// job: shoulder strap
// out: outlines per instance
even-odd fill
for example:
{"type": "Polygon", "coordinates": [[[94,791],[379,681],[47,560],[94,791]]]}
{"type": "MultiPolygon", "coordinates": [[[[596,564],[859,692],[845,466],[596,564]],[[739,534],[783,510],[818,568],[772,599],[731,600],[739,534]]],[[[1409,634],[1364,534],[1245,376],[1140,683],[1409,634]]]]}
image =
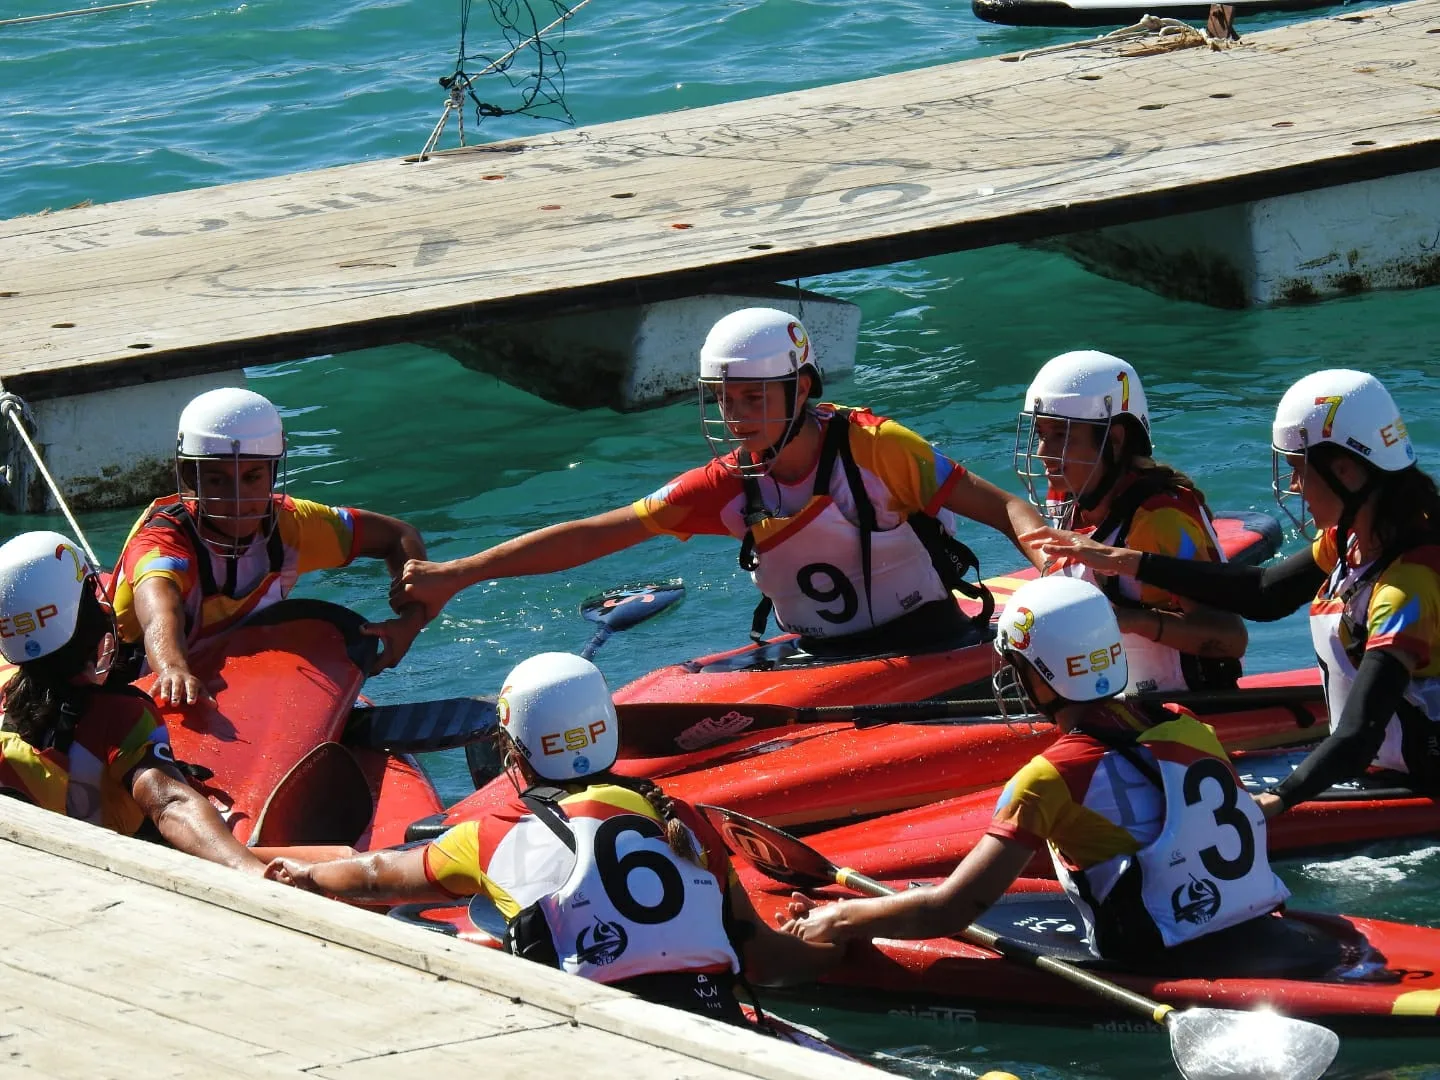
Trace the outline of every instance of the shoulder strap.
{"type": "Polygon", "coordinates": [[[1133,766],[1143,777],[1158,789],[1163,790],[1163,782],[1160,772],[1137,752],[1136,747],[1140,732],[1119,732],[1081,724],[1077,729],[1104,745],[1108,749],[1117,753],[1133,766]]]}
{"type": "Polygon", "coordinates": [[[907,522],[929,554],[938,576],[945,587],[981,604],[981,610],[972,620],[976,626],[987,627],[994,612],[995,604],[994,596],[979,577],[979,561],[973,550],[957,538],[945,533],[937,517],[918,512],[910,515],[907,522]],[[973,584],[964,575],[975,569],[977,580],[973,584]]]}
{"type": "MultiPolygon", "coordinates": [[[[1175,488],[1172,475],[1163,470],[1155,469],[1142,471],[1123,492],[1113,500],[1108,513],[1092,534],[1099,541],[1123,547],[1134,517],[1142,504],[1154,496],[1175,488]],[[1104,539],[1114,534],[1113,541],[1104,539]]],[[[1111,602],[1127,606],[1140,606],[1121,593],[1118,576],[1103,576],[1098,579],[1099,587],[1111,602]]]]}
{"type": "Polygon", "coordinates": [[[577,852],[577,841],[558,802],[565,793],[562,788],[548,787],[530,788],[520,796],[522,801],[535,817],[539,820],[573,853],[577,852]]]}
{"type": "Polygon", "coordinates": [[[877,520],[874,506],[865,488],[850,442],[850,410],[837,407],[828,425],[817,471],[815,486],[815,495],[829,495],[829,476],[833,470],[833,462],[837,456],[842,466],[859,521],[862,572],[867,608],[871,610],[872,576],[872,536],[877,530],[877,520]]]}
{"type": "Polygon", "coordinates": [[[149,520],[162,515],[180,530],[190,544],[196,565],[196,569],[203,597],[218,595],[219,591],[209,556],[209,549],[205,546],[187,506],[179,499],[175,502],[156,507],[149,520]]]}

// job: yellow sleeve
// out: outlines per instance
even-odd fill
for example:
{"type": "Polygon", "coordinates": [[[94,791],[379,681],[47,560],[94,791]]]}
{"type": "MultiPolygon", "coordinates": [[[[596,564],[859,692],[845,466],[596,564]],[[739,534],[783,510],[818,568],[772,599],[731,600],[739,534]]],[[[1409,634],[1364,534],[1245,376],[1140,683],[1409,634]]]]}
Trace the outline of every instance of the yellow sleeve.
{"type": "Polygon", "coordinates": [[[857,465],[881,480],[889,495],[889,509],[903,518],[918,512],[934,515],[942,508],[956,482],[965,475],[965,469],[935,449],[929,442],[912,430],[892,420],[873,416],[865,409],[852,413],[850,433],[851,446],[857,465]]]}
{"type": "Polygon", "coordinates": [[[296,548],[298,555],[297,569],[300,573],[349,565],[358,550],[360,539],[352,511],[348,508],[335,508],[307,500],[293,499],[283,520],[289,520],[292,535],[284,538],[296,548]]]}

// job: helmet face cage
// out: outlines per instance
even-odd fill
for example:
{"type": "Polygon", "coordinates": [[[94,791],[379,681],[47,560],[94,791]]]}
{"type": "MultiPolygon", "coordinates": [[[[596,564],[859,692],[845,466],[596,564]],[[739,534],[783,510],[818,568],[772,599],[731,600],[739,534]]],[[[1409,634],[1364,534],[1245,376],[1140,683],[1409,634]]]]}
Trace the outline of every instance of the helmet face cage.
{"type": "Polygon", "coordinates": [[[1307,432],[1300,430],[1300,451],[1283,451],[1272,443],[1272,489],[1277,505],[1305,539],[1314,540],[1317,534],[1314,518],[1304,500],[1302,493],[1305,487],[1309,466],[1309,452],[1307,432]],[[1290,479],[1293,470],[1286,458],[1287,453],[1301,453],[1299,492],[1291,490],[1290,479]]]}
{"type": "Polygon", "coordinates": [[[227,535],[215,537],[201,531],[202,543],[223,556],[234,557],[240,555],[256,541],[267,541],[278,524],[272,495],[283,493],[288,482],[288,448],[278,456],[240,454],[238,439],[229,455],[200,455],[184,454],[177,449],[175,470],[178,489],[184,501],[194,504],[197,516],[204,520],[249,528],[238,538],[227,535]],[[269,462],[271,472],[270,497],[263,513],[256,515],[241,515],[234,512],[242,500],[241,487],[241,474],[245,466],[253,462],[269,462]],[[206,490],[202,476],[202,466],[207,462],[223,461],[231,464],[234,480],[225,491],[206,490]],[[184,464],[194,466],[194,486],[186,483],[184,464]],[[221,508],[230,509],[229,513],[218,512],[221,508]],[[194,494],[185,499],[187,489],[194,494]]]}
{"type": "Polygon", "coordinates": [[[766,407],[759,417],[749,419],[765,428],[783,419],[786,436],[793,431],[799,410],[798,375],[797,371],[790,375],[767,379],[716,377],[701,377],[697,379],[701,427],[713,455],[730,474],[745,477],[760,477],[768,474],[779,447],[786,438],[757,457],[747,453],[748,460],[740,461],[740,452],[745,449],[745,440],[734,435],[725,411],[725,396],[727,387],[743,384],[758,384],[764,386],[779,382],[786,385],[787,413],[783,416],[771,416],[768,410],[769,397],[766,393],[766,407]]]}
{"type": "Polygon", "coordinates": [[[996,651],[991,682],[999,712],[1006,725],[1033,733],[1035,721],[1045,719],[1035,705],[1021,677],[1018,665],[1008,652],[996,651]]]}
{"type": "Polygon", "coordinates": [[[1022,481],[1031,505],[1055,527],[1069,527],[1073,521],[1075,505],[1082,492],[1062,490],[1056,487],[1046,464],[1052,464],[1058,471],[1066,461],[1090,466],[1082,491],[1103,466],[1105,449],[1109,440],[1109,420],[1082,420],[1040,412],[1038,399],[1035,410],[1018,412],[1013,457],[1013,469],[1022,481]],[[1041,454],[1038,424],[1041,420],[1065,423],[1065,432],[1060,455],[1041,454]],[[1104,435],[1098,440],[1091,457],[1072,452],[1071,443],[1078,426],[1105,427],[1104,435]]]}

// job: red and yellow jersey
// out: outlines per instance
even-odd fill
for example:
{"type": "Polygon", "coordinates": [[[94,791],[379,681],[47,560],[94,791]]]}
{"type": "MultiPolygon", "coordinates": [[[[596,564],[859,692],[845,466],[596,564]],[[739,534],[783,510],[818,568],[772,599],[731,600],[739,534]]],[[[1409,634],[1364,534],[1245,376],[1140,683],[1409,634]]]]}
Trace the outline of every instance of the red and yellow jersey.
{"type": "Polygon", "coordinates": [[[166,729],[147,695],[128,690],[122,691],[95,691],[85,714],[77,724],[71,748],[65,754],[54,748],[34,748],[13,731],[0,731],[0,787],[11,788],[36,805],[131,836],[141,827],[146,817],[132,796],[131,781],[134,770],[152,758],[167,762],[173,760],[166,729]]]}
{"type": "MultiPolygon", "coordinates": [[[[444,892],[459,897],[480,893],[489,897],[507,922],[536,899],[565,883],[576,858],[517,797],[483,818],[455,826],[425,848],[426,876],[444,892]]],[[[567,795],[557,801],[567,817],[605,818],[628,813],[659,821],[652,804],[629,788],[601,783],[567,795]]],[[[735,876],[723,844],[705,819],[679,800],[673,800],[676,815],[695,835],[701,844],[701,865],[723,884],[735,876]]]]}
{"type": "MultiPolygon", "coordinates": [[[[1020,769],[1003,788],[988,833],[999,838],[1019,841],[1039,851],[1052,843],[1071,866],[1083,870],[1119,855],[1133,854],[1159,834],[1164,819],[1164,801],[1159,789],[1123,762],[1095,737],[1073,729],[1020,769]]],[[[1088,726],[1125,733],[1145,731],[1148,725],[1130,706],[1115,698],[1091,705],[1083,722],[1088,726]]]]}
{"type": "MultiPolygon", "coordinates": [[[[1398,556],[1375,577],[1362,618],[1358,610],[1350,614],[1366,629],[1365,649],[1389,648],[1405,653],[1417,663],[1413,673],[1416,678],[1440,677],[1440,546],[1417,547],[1398,556]]],[[[1312,555],[1317,565],[1329,575],[1333,575],[1339,561],[1335,528],[1324,530],[1312,544],[1312,555]]],[[[1345,581],[1336,586],[1331,578],[1323,587],[1311,605],[1311,615],[1340,614],[1345,581]]],[[[1338,631],[1345,637],[1350,632],[1341,624],[1338,631]]],[[[1353,642],[1341,641],[1341,646],[1347,649],[1353,642]]]]}
{"type": "Polygon", "coordinates": [[[278,548],[258,538],[236,559],[220,555],[197,541],[189,513],[175,496],[152,504],[139,519],[124,546],[114,579],[114,606],[122,639],[127,642],[139,641],[143,634],[134,607],[134,590],[147,578],[158,577],[174,582],[183,597],[188,643],[219,633],[288,594],[301,573],[347,565],[360,550],[360,538],[353,511],[277,494],[275,500],[278,548]]]}
{"type": "MultiPolygon", "coordinates": [[[[940,513],[956,482],[966,474],[963,467],[935,450],[923,437],[893,421],[859,408],[850,414],[850,446],[866,490],[875,508],[878,530],[893,530],[915,512],[936,516],[940,513]]],[[[680,476],[632,506],[650,530],[686,539],[695,534],[745,536],[742,481],[719,461],[713,460],[680,476]]],[[[816,485],[813,473],[794,484],[781,484],[768,477],[759,480],[762,496],[775,516],[788,518],[806,509],[816,485]]],[[[830,485],[836,507],[857,527],[860,519],[837,462],[834,468],[841,481],[830,485]]],[[[813,412],[823,429],[834,415],[835,405],[819,404],[813,412]]],[[[724,460],[733,464],[733,454],[724,460]]]]}
{"type": "MultiPolygon", "coordinates": [[[[1107,543],[1116,543],[1137,551],[1183,559],[1211,562],[1223,562],[1223,556],[1208,513],[1192,488],[1176,486],[1149,496],[1137,508],[1123,537],[1111,539],[1097,538],[1107,543]]],[[[1179,606],[1177,598],[1164,590],[1125,578],[1121,580],[1121,592],[1147,606],[1174,609],[1179,606]]],[[[1122,487],[1117,490],[1115,499],[1124,498],[1122,487]]]]}

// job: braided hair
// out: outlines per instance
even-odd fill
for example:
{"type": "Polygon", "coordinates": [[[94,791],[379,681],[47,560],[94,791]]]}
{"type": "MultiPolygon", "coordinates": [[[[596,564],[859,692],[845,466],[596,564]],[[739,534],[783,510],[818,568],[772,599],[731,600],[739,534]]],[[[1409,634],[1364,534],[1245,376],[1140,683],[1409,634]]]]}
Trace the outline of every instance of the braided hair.
{"type": "Polygon", "coordinates": [[[694,836],[690,830],[676,815],[673,800],[659,786],[649,779],[633,779],[624,784],[646,799],[662,821],[668,846],[677,857],[699,865],[701,854],[696,846],[694,836]]]}
{"type": "Polygon", "coordinates": [[[0,694],[4,730],[15,732],[30,745],[38,748],[53,747],[67,753],[73,741],[75,725],[83,714],[94,686],[74,681],[95,659],[97,649],[106,634],[114,631],[113,619],[93,589],[84,589],[80,600],[75,630],[67,644],[47,655],[22,663],[0,694]]]}

